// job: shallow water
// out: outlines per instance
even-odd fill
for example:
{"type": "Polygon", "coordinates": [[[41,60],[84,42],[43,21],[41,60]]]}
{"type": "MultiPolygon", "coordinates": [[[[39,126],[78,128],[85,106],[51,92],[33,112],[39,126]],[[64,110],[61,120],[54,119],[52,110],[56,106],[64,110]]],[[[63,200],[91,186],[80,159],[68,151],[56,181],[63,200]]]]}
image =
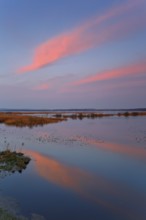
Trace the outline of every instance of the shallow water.
{"type": "Polygon", "coordinates": [[[121,117],[113,117],[109,118],[74,120],[33,128],[20,128],[10,127],[0,124],[0,145],[1,149],[9,148],[22,151],[31,156],[32,159],[26,170],[22,174],[16,173],[0,179],[0,207],[4,207],[29,218],[34,213],[40,216],[36,219],[56,220],[60,219],[69,220],[73,220],[122,219],[146,219],[146,145],[146,117],[131,117],[127,118],[121,117]]]}

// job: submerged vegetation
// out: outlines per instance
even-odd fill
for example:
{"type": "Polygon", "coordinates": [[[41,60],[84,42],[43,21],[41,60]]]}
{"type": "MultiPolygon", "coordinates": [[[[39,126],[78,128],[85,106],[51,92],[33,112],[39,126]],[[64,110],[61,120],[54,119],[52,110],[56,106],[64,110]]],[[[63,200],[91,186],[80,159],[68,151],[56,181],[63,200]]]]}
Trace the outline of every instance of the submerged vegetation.
{"type": "Polygon", "coordinates": [[[20,220],[22,219],[18,218],[11,214],[7,211],[1,208],[0,209],[0,219],[3,220],[20,220]]]}
{"type": "Polygon", "coordinates": [[[23,216],[19,216],[11,213],[10,211],[3,208],[0,208],[0,220],[44,220],[46,219],[42,216],[35,214],[35,213],[30,216],[30,218],[23,216]]]}
{"type": "Polygon", "coordinates": [[[26,169],[27,166],[30,161],[30,158],[24,155],[23,153],[14,151],[6,150],[5,151],[1,151],[0,154],[0,172],[2,172],[2,173],[6,171],[6,172],[11,173],[17,172],[15,171],[21,172],[25,169],[26,169]]]}

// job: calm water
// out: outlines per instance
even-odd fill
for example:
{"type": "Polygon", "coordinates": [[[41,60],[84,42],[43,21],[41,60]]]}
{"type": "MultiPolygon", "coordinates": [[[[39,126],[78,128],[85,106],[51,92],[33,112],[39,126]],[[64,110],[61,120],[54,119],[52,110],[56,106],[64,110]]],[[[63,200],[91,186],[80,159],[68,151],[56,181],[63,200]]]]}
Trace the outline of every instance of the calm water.
{"type": "Polygon", "coordinates": [[[10,127],[0,124],[0,145],[1,149],[9,148],[20,150],[31,156],[32,159],[26,170],[20,174],[13,174],[4,178],[0,178],[0,207],[4,207],[17,214],[25,216],[30,219],[32,215],[35,219],[57,220],[61,219],[66,220],[91,220],[138,219],[136,220],[146,219],[146,122],[146,117],[132,117],[128,118],[120,117],[112,117],[110,118],[73,120],[31,129],[27,128],[20,128],[10,127]]]}

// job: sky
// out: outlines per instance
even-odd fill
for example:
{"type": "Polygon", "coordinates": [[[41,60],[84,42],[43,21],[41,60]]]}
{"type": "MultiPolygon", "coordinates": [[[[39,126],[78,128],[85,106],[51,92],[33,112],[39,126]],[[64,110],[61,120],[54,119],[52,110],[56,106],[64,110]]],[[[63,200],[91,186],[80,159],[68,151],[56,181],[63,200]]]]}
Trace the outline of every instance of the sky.
{"type": "Polygon", "coordinates": [[[93,108],[142,108],[146,107],[146,13],[146,0],[92,0],[88,1],[82,0],[30,0],[0,0],[0,108],[23,108],[38,109],[93,108]]]}

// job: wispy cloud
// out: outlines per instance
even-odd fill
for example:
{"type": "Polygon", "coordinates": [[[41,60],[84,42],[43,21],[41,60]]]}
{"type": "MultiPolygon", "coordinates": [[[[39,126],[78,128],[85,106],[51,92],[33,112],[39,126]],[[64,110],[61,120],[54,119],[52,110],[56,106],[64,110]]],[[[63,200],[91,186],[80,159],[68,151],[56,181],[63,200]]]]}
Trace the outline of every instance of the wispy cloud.
{"type": "Polygon", "coordinates": [[[101,86],[98,86],[98,90],[106,87],[109,90],[117,89],[122,88],[127,88],[131,85],[131,88],[138,87],[145,85],[146,79],[145,80],[146,70],[146,63],[143,59],[142,61],[138,61],[132,64],[130,64],[109,70],[102,71],[95,74],[86,76],[79,79],[77,75],[76,74],[68,75],[57,76],[49,79],[44,82],[42,82],[37,85],[33,87],[33,90],[40,91],[45,91],[49,90],[50,92],[53,91],[60,94],[71,93],[76,94],[76,93],[81,95],[81,94],[97,92],[97,87],[95,83],[99,81],[105,82],[99,85],[101,86]],[[113,80],[117,80],[115,79],[123,79],[119,81],[116,81],[116,85],[113,80]]]}
{"type": "Polygon", "coordinates": [[[72,85],[76,86],[80,85],[93,83],[99,81],[104,81],[112,79],[116,79],[116,78],[132,76],[146,73],[146,63],[145,61],[141,61],[134,64],[126,65],[128,66],[121,67],[114,69],[105,71],[100,73],[96,73],[96,74],[85,77],[72,83],[72,85]]]}
{"type": "Polygon", "coordinates": [[[115,8],[113,8],[103,14],[104,15],[97,16],[87,21],[80,26],[69,32],[61,34],[41,44],[35,49],[32,64],[23,67],[18,70],[18,73],[22,73],[36,70],[45,66],[53,63],[65,57],[81,53],[89,49],[114,39],[120,38],[142,27],[146,26],[145,20],[146,16],[142,13],[137,17],[135,15],[123,18],[123,16],[127,15],[135,10],[144,3],[144,0],[134,1],[129,0],[126,4],[118,6],[115,8]]]}

